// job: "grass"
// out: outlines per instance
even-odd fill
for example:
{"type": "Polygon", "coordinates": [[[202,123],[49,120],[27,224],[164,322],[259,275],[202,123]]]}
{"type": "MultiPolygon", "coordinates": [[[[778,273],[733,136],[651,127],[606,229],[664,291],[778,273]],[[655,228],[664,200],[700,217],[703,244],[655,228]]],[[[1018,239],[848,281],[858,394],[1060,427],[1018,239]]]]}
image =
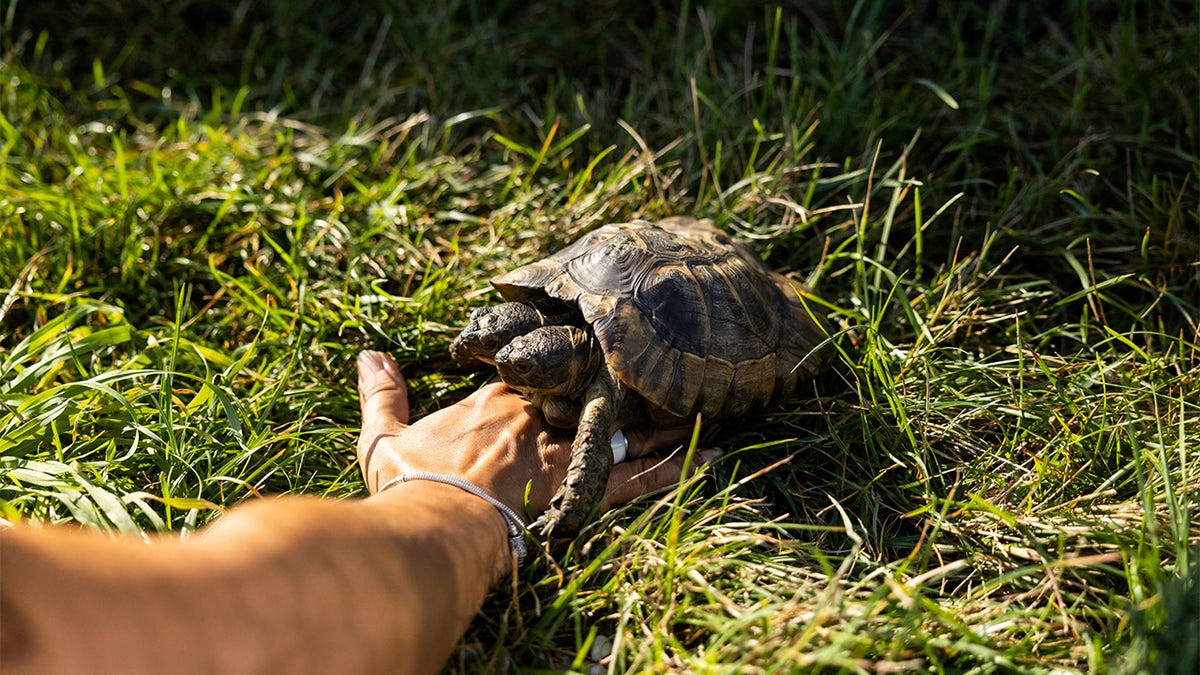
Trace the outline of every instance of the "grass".
{"type": "Polygon", "coordinates": [[[824,294],[848,334],[838,368],[797,401],[716,437],[728,454],[702,480],[612,513],[553,560],[539,560],[495,593],[449,665],[448,671],[743,672],[1196,672],[1200,517],[1200,266],[1200,36],[1194,2],[815,2],[798,7],[716,2],[671,9],[624,2],[359,4],[353,9],[302,0],[265,3],[9,2],[3,8],[0,114],[0,501],[5,517],[131,532],[195,529],[250,495],[295,491],[343,498],[364,492],[352,458],[358,404],[350,378],[359,349],[386,349],[401,361],[421,413],[466,395],[483,377],[452,368],[446,347],[470,308],[489,300],[488,278],[555,249],[600,222],[689,212],[713,218],[824,294]]]}

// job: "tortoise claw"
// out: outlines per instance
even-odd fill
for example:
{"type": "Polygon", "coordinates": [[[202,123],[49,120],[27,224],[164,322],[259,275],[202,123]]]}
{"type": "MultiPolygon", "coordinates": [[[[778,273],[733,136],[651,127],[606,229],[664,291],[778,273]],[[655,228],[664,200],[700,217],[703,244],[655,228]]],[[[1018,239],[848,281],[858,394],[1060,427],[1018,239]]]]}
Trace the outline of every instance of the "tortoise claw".
{"type": "Polygon", "coordinates": [[[555,508],[551,507],[529,525],[529,531],[543,540],[549,540],[553,538],[555,531],[561,520],[561,514],[555,508]]]}
{"type": "Polygon", "coordinates": [[[557,539],[567,539],[575,536],[583,529],[586,519],[573,512],[572,508],[578,508],[578,504],[570,505],[565,505],[563,498],[567,488],[560,488],[559,494],[554,497],[546,511],[531,523],[529,530],[544,540],[557,539]]]}

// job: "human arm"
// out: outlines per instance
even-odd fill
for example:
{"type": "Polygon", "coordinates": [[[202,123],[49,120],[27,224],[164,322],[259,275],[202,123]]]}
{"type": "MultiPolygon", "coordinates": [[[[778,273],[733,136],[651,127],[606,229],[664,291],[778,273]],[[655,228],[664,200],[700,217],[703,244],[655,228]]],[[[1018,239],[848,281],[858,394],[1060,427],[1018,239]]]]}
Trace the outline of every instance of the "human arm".
{"type": "MultiPolygon", "coordinates": [[[[504,519],[492,505],[455,487],[426,481],[404,483],[374,495],[379,486],[400,473],[426,471],[463,477],[520,512],[527,483],[531,516],[543,510],[564,475],[570,436],[547,426],[532,406],[502,385],[490,385],[457,404],[409,425],[407,392],[393,361],[372,351],[359,358],[359,388],[364,417],[358,455],[371,498],[339,501],[299,496],[257,500],[235,508],[200,536],[185,541],[155,540],[150,546],[53,528],[34,533],[18,527],[0,537],[0,651],[5,672],[103,671],[151,672],[431,672],[439,668],[483,602],[490,586],[512,569],[504,519]]],[[[682,469],[681,458],[657,462],[645,458],[618,465],[610,481],[610,504],[676,482],[682,469]]],[[[635,458],[665,440],[630,434],[630,455],[635,458]]]]}

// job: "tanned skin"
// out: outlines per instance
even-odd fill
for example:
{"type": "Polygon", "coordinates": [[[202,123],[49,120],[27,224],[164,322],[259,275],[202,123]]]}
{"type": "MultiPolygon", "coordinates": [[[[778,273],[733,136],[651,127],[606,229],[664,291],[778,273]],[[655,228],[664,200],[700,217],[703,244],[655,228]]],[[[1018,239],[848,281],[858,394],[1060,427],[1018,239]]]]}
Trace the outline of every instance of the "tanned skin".
{"type": "MultiPolygon", "coordinates": [[[[358,446],[360,466],[372,497],[344,501],[297,496],[255,500],[232,510],[204,532],[181,542],[175,538],[123,539],[68,528],[16,526],[0,532],[0,668],[6,673],[104,672],[141,673],[380,673],[436,673],[482,605],[491,586],[513,572],[505,521],[492,505],[455,487],[431,482],[407,482],[375,495],[377,488],[398,474],[425,471],[464,477],[521,513],[527,511],[522,499],[529,484],[529,516],[541,514],[565,476],[571,436],[548,426],[536,408],[502,384],[488,385],[465,400],[410,425],[406,386],[393,360],[379,353],[364,352],[358,361],[363,427],[358,446]]],[[[660,460],[645,455],[677,444],[678,434],[629,430],[631,461],[616,466],[609,481],[605,505],[619,503],[675,483],[682,473],[682,452],[660,460]]]]}

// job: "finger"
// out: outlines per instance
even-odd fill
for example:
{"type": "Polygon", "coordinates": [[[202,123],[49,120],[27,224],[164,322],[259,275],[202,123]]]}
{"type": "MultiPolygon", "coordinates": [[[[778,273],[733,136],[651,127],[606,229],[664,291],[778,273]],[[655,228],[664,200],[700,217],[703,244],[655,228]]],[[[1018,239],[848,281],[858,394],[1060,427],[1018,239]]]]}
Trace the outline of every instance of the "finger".
{"type": "MultiPolygon", "coordinates": [[[[678,484],[683,476],[686,453],[680,450],[664,458],[642,458],[629,461],[614,466],[608,482],[607,491],[601,507],[605,510],[615,505],[627,502],[652,492],[678,484]]],[[[695,473],[721,456],[722,452],[715,447],[696,451],[692,459],[690,472],[695,473]]]]}
{"type": "Polygon", "coordinates": [[[393,426],[409,424],[409,405],[406,384],[394,360],[389,356],[380,352],[370,350],[361,352],[357,360],[358,376],[358,387],[365,434],[369,427],[383,429],[393,426]]]}
{"type": "Polygon", "coordinates": [[[646,426],[624,429],[628,444],[628,458],[636,458],[654,454],[665,455],[687,444],[693,434],[693,428],[689,426],[662,428],[646,426]]]}

